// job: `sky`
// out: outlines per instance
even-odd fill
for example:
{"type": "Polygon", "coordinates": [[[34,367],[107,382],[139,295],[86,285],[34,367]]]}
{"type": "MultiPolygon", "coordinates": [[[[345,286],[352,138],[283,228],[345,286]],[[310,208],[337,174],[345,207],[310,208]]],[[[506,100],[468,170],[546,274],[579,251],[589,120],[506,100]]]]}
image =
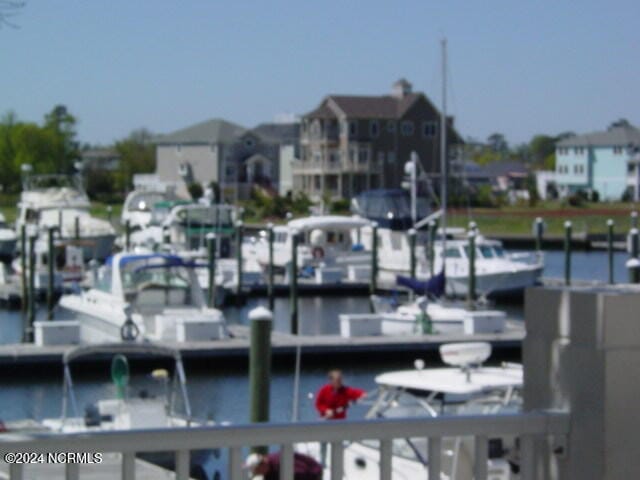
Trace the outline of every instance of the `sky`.
{"type": "Polygon", "coordinates": [[[0,115],[13,110],[22,121],[38,121],[57,104],[64,104],[78,119],[78,136],[81,143],[108,144],[141,127],[164,134],[217,116],[250,127],[284,113],[303,114],[311,110],[329,93],[375,95],[389,93],[393,81],[404,76],[437,104],[441,105],[440,40],[448,38],[448,112],[454,115],[461,135],[482,140],[496,131],[504,134],[511,145],[527,141],[534,135],[601,130],[620,117],[640,125],[640,37],[638,33],[639,1],[466,1],[312,1],[122,0],[27,0],[23,10],[10,20],[19,28],[0,27],[0,115]]]}

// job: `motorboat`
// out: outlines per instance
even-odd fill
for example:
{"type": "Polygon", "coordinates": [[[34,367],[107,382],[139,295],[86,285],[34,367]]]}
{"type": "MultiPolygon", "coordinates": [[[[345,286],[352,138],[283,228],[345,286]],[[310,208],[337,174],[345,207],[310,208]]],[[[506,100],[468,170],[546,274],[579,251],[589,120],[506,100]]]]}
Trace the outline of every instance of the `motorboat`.
{"type": "MultiPolygon", "coordinates": [[[[290,220],[286,225],[274,226],[273,259],[273,266],[276,271],[286,271],[291,262],[292,256],[292,235],[296,234],[298,239],[297,258],[297,264],[300,269],[307,267],[336,270],[339,279],[346,276],[353,277],[349,272],[350,267],[361,266],[368,270],[370,266],[371,253],[363,248],[360,238],[364,231],[371,229],[371,222],[365,219],[350,216],[328,215],[320,215],[290,220]]],[[[246,247],[247,255],[253,254],[262,268],[266,270],[269,266],[269,245],[266,231],[263,231],[256,243],[246,247]]]]}
{"type": "Polygon", "coordinates": [[[0,258],[10,258],[14,255],[16,250],[17,236],[15,230],[7,224],[5,217],[1,212],[0,214],[0,258]]]}
{"type": "MultiPolygon", "coordinates": [[[[131,229],[129,238],[130,248],[144,248],[153,250],[157,250],[163,243],[166,239],[163,226],[164,222],[170,215],[173,209],[185,205],[193,204],[188,200],[181,200],[162,200],[155,203],[151,206],[147,223],[136,228],[131,229]]],[[[126,248],[125,234],[116,241],[121,247],[126,248]]]]}
{"type": "Polygon", "coordinates": [[[140,340],[181,342],[218,340],[227,336],[226,324],[221,311],[207,307],[192,264],[179,256],[165,253],[131,253],[123,252],[108,258],[106,264],[95,272],[93,287],[88,290],[61,296],[56,319],[65,320],[78,320],[80,327],[80,340],[85,343],[94,343],[135,339],[140,340]]]}
{"type": "Polygon", "coordinates": [[[90,201],[78,177],[65,175],[28,175],[23,182],[23,188],[18,206],[19,211],[15,230],[20,231],[23,225],[32,226],[36,229],[38,236],[45,237],[49,228],[56,228],[58,238],[64,241],[74,240],[82,245],[84,260],[96,259],[102,260],[111,254],[116,235],[114,228],[109,222],[94,217],[89,213],[90,201]]]}
{"type": "Polygon", "coordinates": [[[128,222],[130,228],[133,230],[146,227],[153,221],[152,208],[161,202],[169,202],[177,200],[175,190],[167,186],[155,185],[151,186],[139,187],[129,193],[126,198],[123,207],[121,215],[121,223],[124,227],[128,222]]]}
{"type": "MultiPolygon", "coordinates": [[[[205,425],[212,422],[193,419],[186,376],[181,355],[178,349],[152,343],[129,342],[125,343],[89,345],[75,347],[66,351],[63,356],[62,412],[60,418],[44,419],[41,423],[47,430],[62,433],[76,433],[140,429],[187,428],[205,425]],[[81,413],[79,406],[71,366],[90,357],[110,358],[114,395],[109,398],[103,398],[87,405],[81,413]],[[141,378],[136,392],[130,382],[129,361],[143,360],[148,361],[155,358],[163,366],[173,361],[172,375],[166,368],[157,368],[141,378]]],[[[190,454],[190,479],[213,480],[220,471],[222,451],[196,450],[190,454]]],[[[171,453],[142,454],[137,457],[170,470],[175,470],[175,456],[171,453]]]]}
{"type": "MultiPolygon", "coordinates": [[[[513,414],[522,408],[523,369],[521,365],[507,363],[497,366],[482,365],[491,355],[491,345],[483,342],[465,343],[444,344],[440,348],[441,359],[448,366],[437,368],[424,368],[424,361],[417,359],[413,369],[389,372],[378,375],[375,380],[378,389],[365,400],[370,407],[364,417],[368,419],[395,418],[433,418],[452,415],[513,414]]],[[[392,443],[392,479],[397,480],[428,478],[428,443],[426,438],[397,438],[392,443]]],[[[444,437],[442,441],[441,460],[442,478],[469,480],[473,479],[474,451],[473,437],[444,437]]],[[[380,478],[380,455],[378,442],[365,440],[344,445],[344,478],[351,480],[366,480],[380,478]]],[[[516,440],[512,437],[498,437],[489,440],[488,477],[494,480],[511,480],[518,477],[513,473],[518,470],[516,440]]],[[[325,459],[326,468],[330,469],[330,445],[323,453],[318,444],[304,444],[299,450],[325,459]]]]}

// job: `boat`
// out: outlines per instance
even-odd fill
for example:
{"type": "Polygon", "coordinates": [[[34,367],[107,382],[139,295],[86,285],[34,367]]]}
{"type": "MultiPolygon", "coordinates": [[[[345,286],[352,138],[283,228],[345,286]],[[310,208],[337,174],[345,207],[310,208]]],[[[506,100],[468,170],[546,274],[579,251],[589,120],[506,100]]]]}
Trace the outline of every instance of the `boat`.
{"type": "Polygon", "coordinates": [[[5,217],[1,212],[0,215],[0,258],[12,258],[15,253],[16,249],[17,240],[17,236],[14,229],[7,224],[5,217]]]}
{"type": "Polygon", "coordinates": [[[93,217],[89,214],[90,201],[78,177],[66,175],[26,175],[23,182],[23,188],[18,206],[19,210],[16,222],[16,230],[20,231],[23,225],[32,226],[40,237],[45,237],[49,228],[57,228],[57,237],[64,241],[74,240],[82,245],[84,260],[96,259],[103,260],[112,253],[116,234],[112,225],[107,221],[93,217]]]}
{"type": "MultiPolygon", "coordinates": [[[[69,349],[63,355],[62,411],[60,418],[44,419],[40,424],[47,430],[59,433],[75,433],[122,430],[176,428],[190,428],[212,423],[193,419],[188,391],[187,379],[179,349],[148,343],[130,342],[80,346],[69,349]],[[111,398],[103,398],[86,406],[84,412],[80,412],[70,365],[91,357],[111,358],[111,374],[115,396],[111,398]],[[164,368],[153,369],[135,394],[130,384],[129,359],[149,361],[153,359],[162,361],[163,367],[168,361],[173,362],[173,376],[164,368]]],[[[219,472],[222,451],[196,450],[190,453],[190,479],[213,480],[219,472]]],[[[175,456],[171,453],[143,454],[138,457],[169,470],[175,470],[175,456]]]]}
{"type": "MultiPolygon", "coordinates": [[[[365,415],[366,419],[429,417],[456,415],[474,415],[514,413],[522,409],[523,368],[520,364],[505,363],[498,366],[483,366],[492,353],[490,344],[482,342],[445,344],[440,347],[441,359],[448,366],[437,368],[424,368],[424,361],[416,360],[413,369],[389,372],[378,375],[375,379],[377,388],[365,401],[370,407],[365,415]]],[[[392,446],[392,479],[397,480],[428,478],[428,444],[426,438],[400,438],[394,440],[392,446]]],[[[441,463],[442,471],[441,478],[454,478],[458,480],[469,480],[473,479],[474,451],[473,439],[469,437],[446,437],[442,439],[441,463]]],[[[365,440],[344,445],[344,478],[351,480],[367,480],[380,478],[380,458],[378,442],[365,440]]],[[[487,469],[488,477],[494,480],[509,480],[517,478],[513,473],[518,469],[516,440],[512,437],[490,438],[487,469]]],[[[318,444],[304,444],[301,450],[318,458],[324,458],[326,467],[330,470],[330,445],[323,454],[318,444]]]]}
{"type": "Polygon", "coordinates": [[[129,193],[126,198],[123,207],[121,215],[121,223],[124,227],[128,222],[130,228],[133,230],[145,227],[151,223],[153,218],[152,211],[153,207],[159,203],[165,201],[173,201],[178,199],[174,189],[164,185],[154,185],[150,186],[139,187],[129,193]]]}
{"type": "MultiPolygon", "coordinates": [[[[326,270],[333,269],[336,274],[332,279],[338,281],[344,277],[354,278],[353,270],[349,273],[350,267],[362,267],[369,272],[371,255],[369,251],[365,251],[359,239],[365,230],[371,230],[371,222],[365,219],[351,216],[327,215],[318,215],[291,220],[285,225],[274,227],[273,259],[273,266],[276,271],[286,271],[291,262],[292,256],[292,234],[298,235],[297,264],[300,269],[311,268],[326,270]]],[[[263,231],[255,244],[247,245],[247,255],[255,255],[257,261],[264,270],[269,269],[269,246],[266,231],[263,231]]]]}
{"type": "MultiPolygon", "coordinates": [[[[388,285],[394,282],[397,275],[406,276],[410,274],[411,248],[407,231],[417,224],[415,231],[416,239],[416,279],[427,280],[435,273],[439,273],[443,267],[442,236],[447,235],[446,252],[447,294],[456,297],[466,297],[468,292],[469,270],[468,252],[469,248],[468,231],[462,228],[447,227],[438,229],[433,246],[433,266],[429,261],[428,245],[430,241],[428,232],[421,228],[442,215],[440,211],[432,213],[418,222],[412,221],[409,194],[403,190],[372,190],[361,194],[352,201],[352,209],[355,213],[378,223],[378,258],[380,282],[388,285]]],[[[485,297],[522,293],[524,289],[539,283],[544,269],[544,256],[539,252],[507,252],[500,241],[484,237],[474,228],[476,235],[475,244],[476,293],[485,297]]],[[[370,250],[372,242],[370,231],[363,230],[361,240],[365,248],[370,250]]],[[[419,204],[418,215],[424,215],[428,213],[424,202],[419,204]]]]}
{"type": "Polygon", "coordinates": [[[207,307],[192,264],[177,255],[162,253],[133,253],[123,252],[108,258],[106,264],[97,271],[93,287],[88,290],[62,296],[57,307],[56,320],[78,320],[80,328],[80,340],[84,343],[110,342],[123,340],[184,342],[217,340],[228,336],[224,316],[219,310],[207,307]]]}

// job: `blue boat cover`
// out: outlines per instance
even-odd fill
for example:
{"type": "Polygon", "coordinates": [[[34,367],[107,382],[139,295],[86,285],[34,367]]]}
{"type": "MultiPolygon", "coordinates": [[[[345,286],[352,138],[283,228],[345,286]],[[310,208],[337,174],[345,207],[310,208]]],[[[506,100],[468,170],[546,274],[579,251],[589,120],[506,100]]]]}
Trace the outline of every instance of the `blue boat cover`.
{"type": "Polygon", "coordinates": [[[396,276],[396,281],[397,285],[409,288],[414,292],[421,295],[426,295],[432,297],[440,297],[445,293],[446,281],[444,271],[443,269],[440,273],[426,281],[421,281],[400,275],[396,276]]]}

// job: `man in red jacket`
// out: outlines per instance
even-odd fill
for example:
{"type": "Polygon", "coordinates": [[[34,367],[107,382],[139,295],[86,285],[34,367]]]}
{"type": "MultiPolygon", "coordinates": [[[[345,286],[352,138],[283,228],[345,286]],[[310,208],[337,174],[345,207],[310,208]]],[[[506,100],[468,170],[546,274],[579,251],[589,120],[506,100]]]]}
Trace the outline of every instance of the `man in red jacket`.
{"type": "Polygon", "coordinates": [[[342,374],[340,370],[333,370],[328,373],[329,383],[320,388],[316,396],[315,406],[322,418],[330,420],[346,419],[346,412],[350,404],[362,398],[367,394],[363,390],[343,385],[342,380],[342,374]]]}

